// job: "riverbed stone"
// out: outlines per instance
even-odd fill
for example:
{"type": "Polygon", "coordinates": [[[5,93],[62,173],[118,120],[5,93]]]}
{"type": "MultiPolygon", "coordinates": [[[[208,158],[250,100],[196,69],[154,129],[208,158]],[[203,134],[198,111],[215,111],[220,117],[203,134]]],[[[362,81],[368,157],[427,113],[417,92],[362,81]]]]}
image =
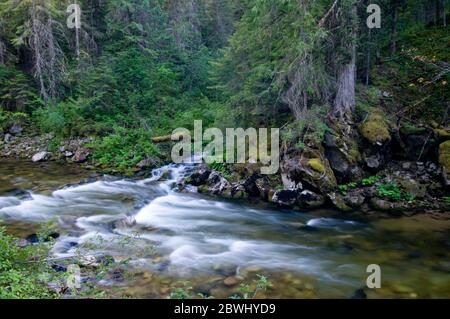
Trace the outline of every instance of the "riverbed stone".
{"type": "Polygon", "coordinates": [[[243,278],[235,276],[231,276],[226,278],[225,279],[223,282],[225,286],[234,286],[242,282],[243,280],[243,278]]]}
{"type": "Polygon", "coordinates": [[[281,206],[291,206],[295,204],[297,200],[297,193],[296,191],[288,190],[279,190],[274,193],[274,194],[272,198],[272,202],[281,206]]]}
{"type": "Polygon", "coordinates": [[[84,148],[79,148],[75,153],[73,157],[73,161],[76,163],[83,163],[87,161],[89,154],[90,156],[90,152],[88,149],[84,148]]]}
{"type": "Polygon", "coordinates": [[[32,161],[35,162],[41,162],[46,160],[49,155],[49,153],[45,151],[40,151],[42,152],[37,153],[32,157],[32,161]]]}

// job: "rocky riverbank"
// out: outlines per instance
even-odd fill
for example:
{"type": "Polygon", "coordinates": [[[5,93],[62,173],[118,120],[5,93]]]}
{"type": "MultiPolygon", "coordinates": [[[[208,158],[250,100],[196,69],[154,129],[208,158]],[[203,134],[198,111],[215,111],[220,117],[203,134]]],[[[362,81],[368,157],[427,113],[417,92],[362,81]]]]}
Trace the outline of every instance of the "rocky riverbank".
{"type": "Polygon", "coordinates": [[[327,125],[332,129],[326,133],[321,145],[306,145],[302,150],[295,147],[284,147],[279,175],[265,176],[260,174],[258,165],[223,165],[215,170],[205,165],[199,167],[195,173],[183,182],[197,187],[199,192],[231,198],[247,198],[251,200],[264,200],[282,207],[305,210],[326,207],[333,207],[343,212],[349,213],[356,212],[369,213],[374,211],[387,213],[389,215],[408,215],[433,212],[446,213],[450,212],[450,182],[449,178],[450,166],[449,156],[450,150],[449,129],[436,124],[414,127],[410,125],[404,125],[399,128],[389,122],[386,115],[379,110],[370,111],[361,123],[344,126],[331,122],[327,125]]]}
{"type": "MultiPolygon", "coordinates": [[[[374,211],[387,213],[389,215],[408,215],[427,212],[449,213],[450,209],[450,160],[450,129],[439,125],[413,127],[409,125],[395,127],[379,109],[368,113],[364,120],[360,123],[345,126],[331,122],[327,124],[331,129],[325,134],[322,145],[309,144],[301,148],[284,145],[279,174],[261,176],[259,164],[235,164],[199,165],[191,176],[179,181],[182,190],[186,185],[196,186],[198,192],[228,198],[270,202],[281,207],[300,210],[333,207],[345,213],[360,212],[369,214],[374,211]]],[[[15,125],[0,135],[0,156],[7,157],[25,158],[35,162],[58,160],[73,163],[83,163],[85,167],[95,170],[100,170],[91,159],[92,151],[89,147],[94,140],[90,138],[81,138],[66,140],[59,140],[55,144],[53,135],[25,134],[21,126],[15,125]]],[[[137,177],[149,175],[152,169],[162,164],[160,160],[149,158],[141,161],[133,170],[137,177]]]]}

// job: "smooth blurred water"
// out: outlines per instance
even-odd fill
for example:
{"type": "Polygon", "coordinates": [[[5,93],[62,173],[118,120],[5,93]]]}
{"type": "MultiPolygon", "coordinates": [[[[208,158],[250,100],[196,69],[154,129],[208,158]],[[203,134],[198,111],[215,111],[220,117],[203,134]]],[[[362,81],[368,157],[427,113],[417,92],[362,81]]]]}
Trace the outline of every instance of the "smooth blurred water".
{"type": "Polygon", "coordinates": [[[448,220],[435,220],[428,216],[382,220],[375,223],[335,218],[336,212],[326,211],[312,213],[288,211],[210,198],[194,193],[180,193],[177,188],[177,181],[192,170],[192,165],[170,165],[153,171],[153,177],[142,180],[120,179],[104,177],[86,184],[63,187],[68,183],[78,182],[88,175],[77,168],[48,163],[44,164],[4,161],[0,165],[0,218],[19,235],[26,235],[27,227],[19,225],[33,225],[52,220],[57,221],[61,233],[52,252],[55,257],[66,257],[78,254],[109,254],[118,259],[130,259],[130,266],[142,270],[127,282],[124,289],[132,296],[145,297],[165,297],[168,287],[180,281],[188,281],[200,292],[206,291],[218,297],[227,297],[238,289],[222,283],[225,278],[236,276],[244,282],[253,280],[257,272],[269,276],[275,287],[267,292],[268,297],[313,298],[319,297],[348,298],[357,289],[364,287],[367,276],[366,267],[370,264],[379,264],[382,268],[383,289],[368,291],[369,297],[434,298],[450,298],[450,224],[448,220]],[[163,176],[165,181],[157,181],[163,176]]]}

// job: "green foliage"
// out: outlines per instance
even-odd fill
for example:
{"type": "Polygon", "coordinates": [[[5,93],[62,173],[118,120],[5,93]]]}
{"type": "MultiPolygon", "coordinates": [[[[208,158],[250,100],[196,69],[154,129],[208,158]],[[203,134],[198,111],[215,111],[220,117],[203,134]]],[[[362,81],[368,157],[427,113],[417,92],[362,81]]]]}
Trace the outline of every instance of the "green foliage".
{"type": "Polygon", "coordinates": [[[11,126],[15,124],[24,123],[28,122],[29,118],[30,117],[26,114],[21,112],[12,112],[4,111],[0,108],[0,131],[3,131],[7,129],[11,126]]]}
{"type": "MultiPolygon", "coordinates": [[[[47,256],[52,243],[45,243],[42,241],[38,244],[21,248],[17,246],[17,239],[5,233],[5,229],[0,226],[0,299],[31,298],[53,298],[58,297],[56,293],[52,292],[47,288],[46,283],[52,276],[54,271],[46,264],[44,260],[47,256]]],[[[49,237],[42,233],[38,237],[42,239],[49,237]]]]}
{"type": "Polygon", "coordinates": [[[383,198],[387,198],[391,200],[398,201],[403,200],[410,201],[414,200],[414,197],[410,194],[401,190],[399,186],[394,182],[388,182],[390,183],[380,184],[377,189],[377,194],[378,196],[383,198]]]}
{"type": "Polygon", "coordinates": [[[184,283],[184,287],[180,287],[176,288],[170,293],[168,298],[171,299],[191,299],[192,297],[192,292],[191,292],[193,288],[186,283],[184,283]]]}
{"type": "Polygon", "coordinates": [[[342,185],[338,185],[338,190],[341,194],[345,196],[349,190],[356,188],[358,185],[359,184],[353,182],[348,184],[342,185]]]}
{"type": "Polygon", "coordinates": [[[284,127],[281,133],[281,139],[299,149],[303,149],[308,145],[316,146],[321,144],[327,131],[329,131],[329,127],[325,123],[326,107],[322,106],[315,106],[304,112],[303,116],[284,127]]]}
{"type": "Polygon", "coordinates": [[[239,286],[240,295],[235,294],[229,298],[233,299],[253,299],[256,297],[257,293],[261,291],[265,291],[268,289],[273,287],[273,284],[266,276],[258,274],[256,275],[258,279],[254,280],[252,285],[243,283],[239,286]]]}
{"type": "Polygon", "coordinates": [[[231,178],[231,174],[230,170],[226,167],[226,164],[222,163],[215,162],[208,165],[210,168],[223,174],[226,179],[230,179],[231,178]]]}
{"type": "Polygon", "coordinates": [[[361,183],[364,186],[369,186],[373,185],[381,179],[381,177],[376,175],[375,176],[371,176],[362,180],[361,183]]]}
{"type": "Polygon", "coordinates": [[[42,105],[42,102],[38,95],[29,78],[25,73],[11,66],[5,66],[0,64],[0,111],[2,109],[12,111],[28,112],[42,105]]]}
{"type": "Polygon", "coordinates": [[[113,167],[117,168],[120,172],[127,173],[131,173],[136,164],[143,159],[147,157],[154,157],[159,155],[159,152],[157,148],[151,141],[151,133],[143,129],[128,129],[121,127],[114,127],[114,133],[99,139],[90,145],[94,150],[93,157],[96,162],[97,163],[104,168],[113,167]]]}
{"type": "Polygon", "coordinates": [[[338,185],[337,189],[343,196],[347,195],[347,192],[360,186],[365,186],[363,187],[371,186],[378,182],[381,178],[380,176],[374,175],[376,176],[371,176],[367,178],[363,179],[359,182],[353,182],[346,184],[342,185],[338,185]]]}

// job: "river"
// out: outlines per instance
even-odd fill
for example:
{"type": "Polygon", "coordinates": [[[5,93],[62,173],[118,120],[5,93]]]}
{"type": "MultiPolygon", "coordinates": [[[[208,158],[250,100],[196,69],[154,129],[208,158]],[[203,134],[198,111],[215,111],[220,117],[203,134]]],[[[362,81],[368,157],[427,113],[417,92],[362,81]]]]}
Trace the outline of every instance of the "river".
{"type": "Polygon", "coordinates": [[[273,285],[268,291],[259,293],[257,297],[288,298],[349,298],[359,289],[365,287],[368,274],[365,270],[370,263],[380,265],[382,272],[380,289],[364,289],[369,298],[450,298],[450,221],[427,215],[373,221],[338,218],[335,211],[296,212],[250,202],[233,202],[204,196],[194,192],[184,193],[177,191],[177,180],[193,169],[188,165],[170,165],[153,171],[153,177],[139,180],[105,176],[86,181],[90,174],[77,166],[53,163],[35,163],[0,159],[0,218],[10,233],[23,237],[35,232],[40,224],[50,221],[56,222],[60,234],[51,253],[57,259],[81,254],[88,255],[109,254],[117,261],[126,260],[133,274],[119,281],[103,280],[98,283],[113,293],[138,298],[166,298],[174,287],[192,287],[192,294],[212,295],[217,298],[226,298],[238,292],[240,283],[252,283],[259,273],[269,278],[273,285]],[[159,177],[168,175],[162,182],[159,177]]]}

